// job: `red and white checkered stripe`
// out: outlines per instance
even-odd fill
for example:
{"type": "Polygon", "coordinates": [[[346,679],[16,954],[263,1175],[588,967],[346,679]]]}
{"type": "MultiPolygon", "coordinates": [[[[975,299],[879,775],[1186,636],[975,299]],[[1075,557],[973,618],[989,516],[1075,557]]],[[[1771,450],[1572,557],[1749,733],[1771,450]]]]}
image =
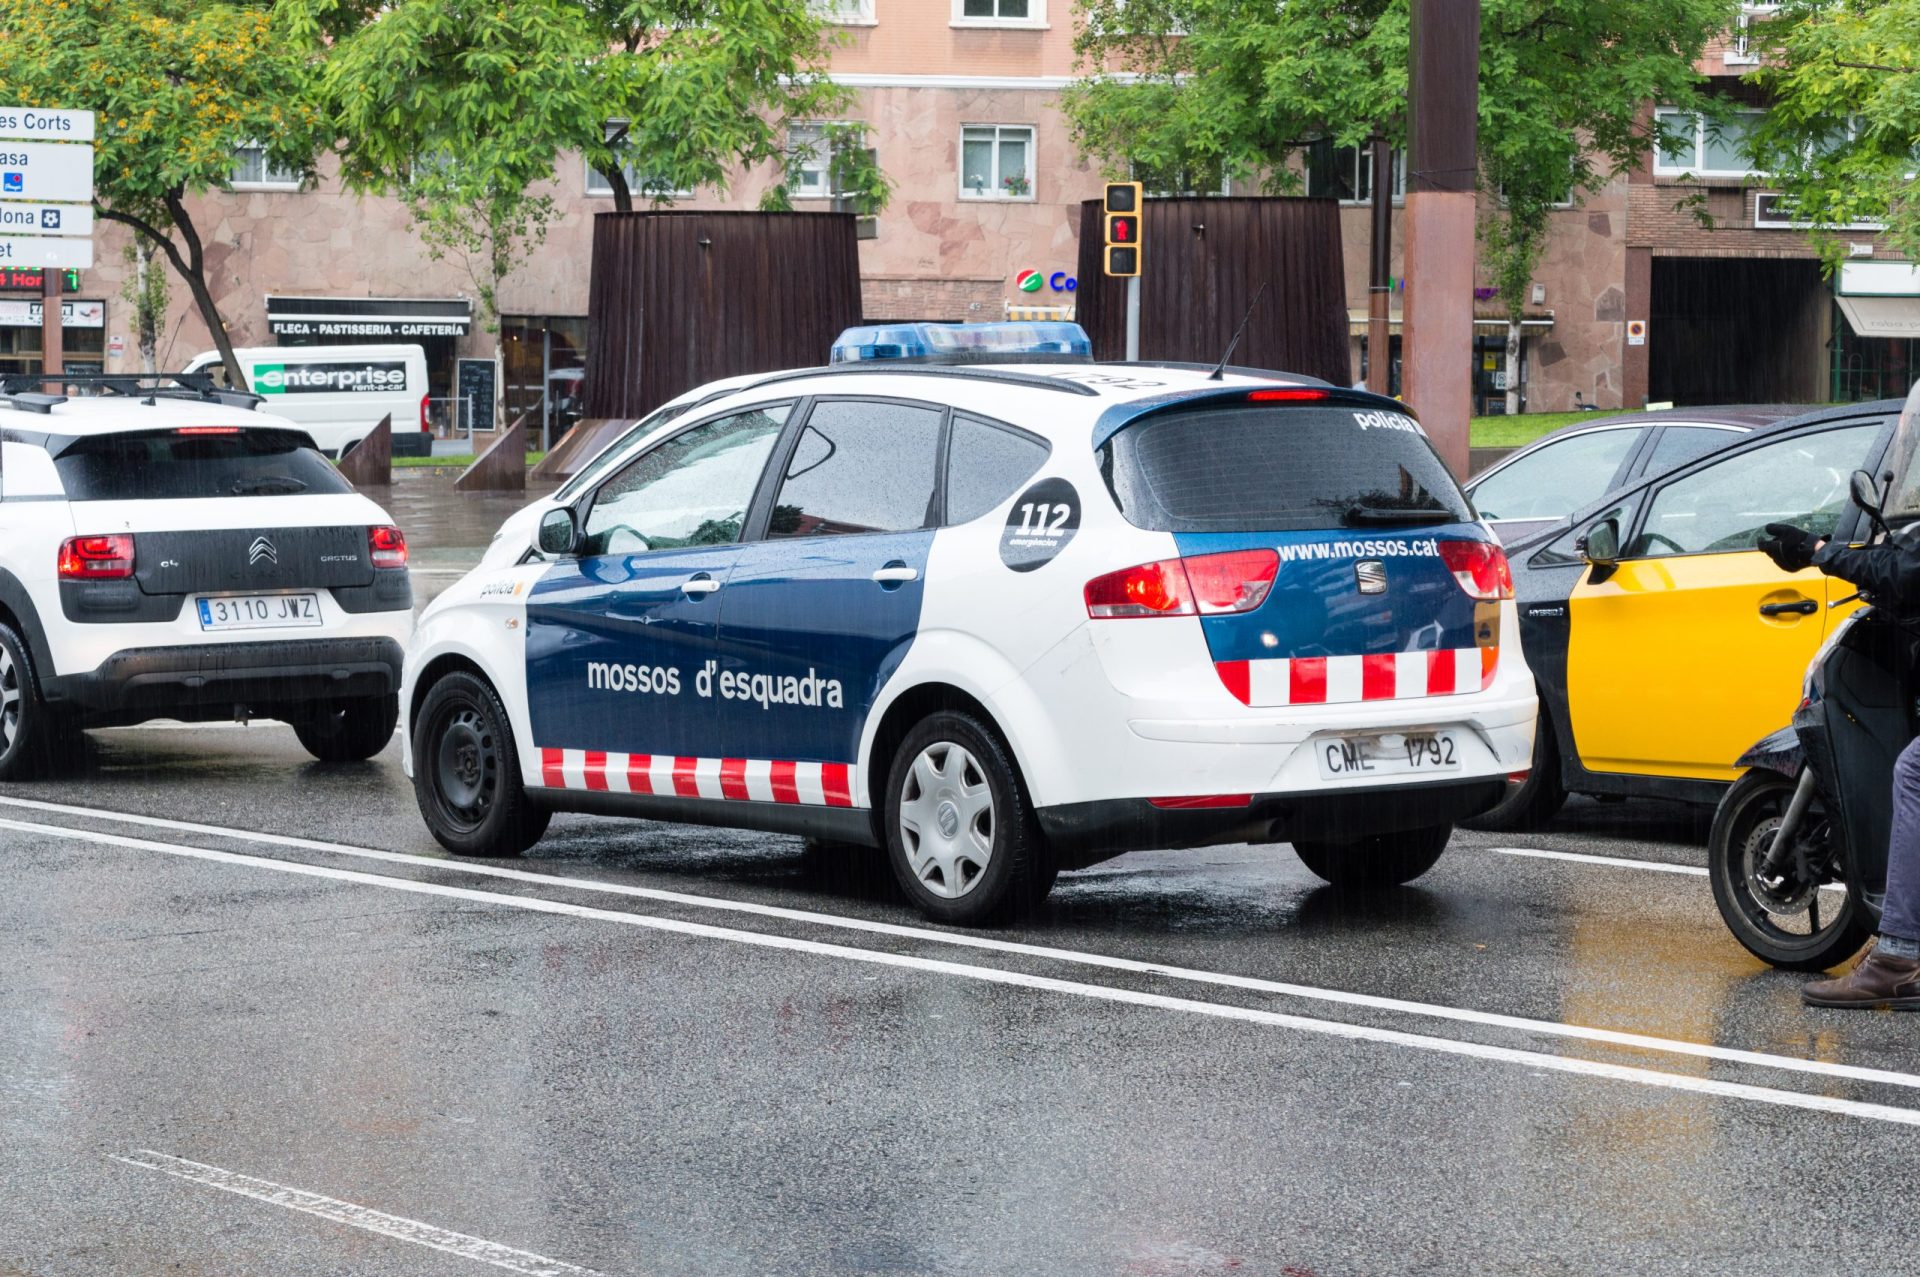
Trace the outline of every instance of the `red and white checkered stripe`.
{"type": "Polygon", "coordinates": [[[844,763],[704,758],[547,748],[540,749],[542,784],[548,788],[628,794],[839,807],[866,806],[857,783],[858,767],[844,763]]]}
{"type": "Polygon", "coordinates": [[[1383,701],[1463,694],[1480,691],[1490,685],[1498,666],[1498,646],[1365,655],[1217,662],[1215,666],[1223,684],[1241,702],[1256,707],[1383,701]]]}

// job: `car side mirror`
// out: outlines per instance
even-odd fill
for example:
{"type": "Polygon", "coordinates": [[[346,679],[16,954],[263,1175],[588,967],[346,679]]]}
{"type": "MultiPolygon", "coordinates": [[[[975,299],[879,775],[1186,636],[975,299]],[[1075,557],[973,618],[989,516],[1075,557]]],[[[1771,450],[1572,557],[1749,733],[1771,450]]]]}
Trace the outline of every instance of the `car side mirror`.
{"type": "Polygon", "coordinates": [[[1882,511],[1880,494],[1874,477],[1867,470],[1855,470],[1850,477],[1850,495],[1853,502],[1857,507],[1877,520],[1881,517],[1882,511]]]}
{"type": "Polygon", "coordinates": [[[535,541],[536,548],[545,556],[565,556],[574,553],[578,545],[579,533],[574,510],[563,506],[547,511],[540,520],[535,541]]]}
{"type": "Polygon", "coordinates": [[[1619,527],[1617,519],[1610,517],[1595,523],[1580,540],[1578,547],[1584,558],[1596,567],[1610,569],[1617,565],[1619,557],[1619,527]]]}

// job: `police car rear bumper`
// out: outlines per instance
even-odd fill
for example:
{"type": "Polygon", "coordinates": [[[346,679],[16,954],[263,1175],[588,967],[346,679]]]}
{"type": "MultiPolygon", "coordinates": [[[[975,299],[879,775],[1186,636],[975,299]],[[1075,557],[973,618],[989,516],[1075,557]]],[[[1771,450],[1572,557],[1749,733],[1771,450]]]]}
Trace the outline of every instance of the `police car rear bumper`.
{"type": "Polygon", "coordinates": [[[1342,788],[1323,792],[1252,795],[1243,806],[1167,808],[1147,799],[1100,800],[1038,808],[1036,815],[1063,868],[1082,868],[1134,850],[1188,848],[1246,842],[1258,843],[1310,839],[1346,840],[1454,823],[1491,809],[1505,794],[1506,777],[1482,777],[1432,782],[1342,788]]]}

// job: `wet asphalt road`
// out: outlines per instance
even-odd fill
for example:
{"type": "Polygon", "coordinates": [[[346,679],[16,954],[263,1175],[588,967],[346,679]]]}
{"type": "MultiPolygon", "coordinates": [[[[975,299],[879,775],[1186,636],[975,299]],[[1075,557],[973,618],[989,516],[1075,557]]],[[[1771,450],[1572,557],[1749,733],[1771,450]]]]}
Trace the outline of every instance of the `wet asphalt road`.
{"type": "Polygon", "coordinates": [[[85,776],[0,793],[0,1274],[297,1273],[910,1274],[1915,1272],[1920,1255],[1910,1216],[1920,1113],[1920,1018],[1802,1011],[1797,978],[1760,968],[1720,930],[1704,877],[1658,868],[1700,864],[1705,822],[1666,805],[1574,803],[1553,831],[1519,838],[1465,834],[1421,882],[1362,905],[1334,897],[1281,846],[1133,855],[1061,879],[1042,916],[1014,929],[968,934],[927,927],[862,865],[771,836],[565,816],[523,862],[452,863],[420,826],[395,748],[366,766],[312,764],[283,726],[96,732],[85,776]],[[1514,856],[1500,845],[1619,858],[1608,864],[1514,856]]]}

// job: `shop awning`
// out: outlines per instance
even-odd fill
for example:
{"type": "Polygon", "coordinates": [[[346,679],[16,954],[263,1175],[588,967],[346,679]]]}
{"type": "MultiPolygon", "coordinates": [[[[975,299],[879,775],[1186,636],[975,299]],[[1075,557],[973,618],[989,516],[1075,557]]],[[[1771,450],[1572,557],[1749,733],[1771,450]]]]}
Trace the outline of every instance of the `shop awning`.
{"type": "Polygon", "coordinates": [[[463,298],[438,299],[430,298],[312,297],[268,295],[265,300],[269,330],[276,336],[333,339],[348,342],[367,339],[394,340],[423,337],[458,337],[466,334],[471,324],[471,302],[463,298]]]}
{"type": "Polygon", "coordinates": [[[1841,296],[1835,298],[1856,334],[1864,338],[1920,338],[1920,297],[1882,296],[1841,296]]]}

